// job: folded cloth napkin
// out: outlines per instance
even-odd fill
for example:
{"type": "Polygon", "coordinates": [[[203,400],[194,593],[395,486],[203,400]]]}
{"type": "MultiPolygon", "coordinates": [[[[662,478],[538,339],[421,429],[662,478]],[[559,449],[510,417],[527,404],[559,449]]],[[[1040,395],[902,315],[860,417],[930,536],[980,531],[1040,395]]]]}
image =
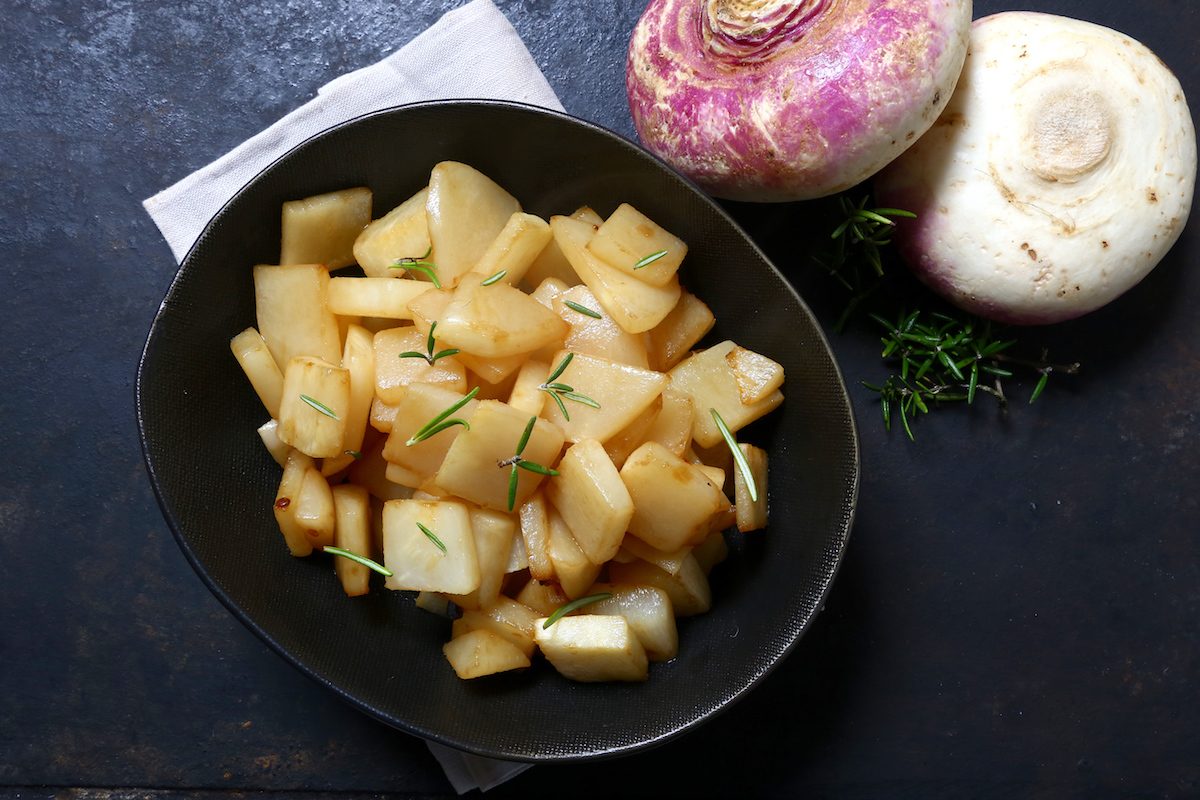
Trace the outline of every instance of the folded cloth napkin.
{"type": "MultiPolygon", "coordinates": [[[[438,22],[381,62],[336,78],[318,90],[318,96],[223,156],[142,203],[169,244],[177,260],[182,260],[213,216],[239,190],[269,164],[311,136],[337,124],[369,112],[403,104],[433,99],[480,98],[518,101],[562,111],[561,104],[511,24],[490,0],[475,0],[444,15],[438,22]]],[[[473,756],[438,744],[427,743],[459,795],[476,788],[485,791],[517,775],[532,765],[473,756]]]]}

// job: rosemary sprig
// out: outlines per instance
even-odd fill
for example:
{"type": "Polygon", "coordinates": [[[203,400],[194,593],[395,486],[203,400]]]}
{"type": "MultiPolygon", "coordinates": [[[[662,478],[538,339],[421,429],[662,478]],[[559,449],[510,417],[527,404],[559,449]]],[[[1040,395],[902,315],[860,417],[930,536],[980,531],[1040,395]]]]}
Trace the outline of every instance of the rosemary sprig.
{"type": "Polygon", "coordinates": [[[300,399],[312,408],[322,414],[335,420],[339,419],[338,415],[328,406],[308,395],[304,394],[300,394],[300,399]]]}
{"type": "Polygon", "coordinates": [[[477,395],[480,387],[475,387],[465,396],[425,424],[406,441],[406,446],[410,447],[456,425],[460,425],[470,431],[470,424],[465,420],[458,418],[451,418],[451,415],[461,409],[477,395]]]}
{"type": "Polygon", "coordinates": [[[634,270],[639,270],[653,263],[666,256],[668,251],[666,250],[660,250],[644,257],[634,264],[632,268],[634,270]]]}
{"type": "Polygon", "coordinates": [[[563,302],[567,307],[579,313],[595,319],[600,319],[602,318],[601,314],[581,304],[569,300],[563,302]]]}
{"type": "Polygon", "coordinates": [[[574,387],[557,381],[574,358],[574,352],[569,352],[541,385],[537,388],[547,393],[557,404],[565,420],[569,422],[570,417],[564,402],[564,398],[595,409],[600,409],[600,404],[592,398],[575,391],[574,387]]]}
{"type": "Polygon", "coordinates": [[[528,443],[537,420],[537,416],[531,416],[518,442],[515,454],[511,457],[497,462],[500,468],[510,467],[510,474],[508,488],[508,510],[512,511],[515,506],[515,501],[519,478],[518,470],[522,469],[546,476],[558,476],[558,471],[533,462],[523,458],[523,453],[528,443]]]}
{"type": "Polygon", "coordinates": [[[389,269],[400,269],[408,271],[417,271],[426,274],[437,290],[443,288],[436,273],[436,264],[427,260],[432,251],[432,244],[422,256],[401,258],[389,265],[389,269]]]}
{"type": "Polygon", "coordinates": [[[878,289],[884,272],[881,249],[890,244],[896,218],[916,218],[915,214],[906,210],[882,207],[868,208],[870,197],[866,194],[856,203],[844,195],[839,198],[841,220],[831,233],[829,246],[812,255],[812,260],[852,294],[851,300],[834,325],[834,330],[840,332],[854,312],[878,289]]]}
{"type": "Polygon", "coordinates": [[[497,272],[483,280],[480,285],[483,286],[489,286],[503,279],[508,274],[506,269],[497,272]]]}
{"type": "Polygon", "coordinates": [[[719,413],[715,408],[710,408],[710,412],[723,438],[731,451],[734,460],[746,483],[752,503],[758,501],[758,492],[756,482],[750,467],[733,434],[719,413]]]}
{"type": "Polygon", "coordinates": [[[437,360],[441,358],[458,354],[461,350],[453,348],[447,349],[434,353],[435,341],[435,331],[437,323],[436,321],[431,324],[427,339],[427,353],[423,353],[415,351],[406,351],[399,354],[400,358],[422,358],[426,360],[430,366],[434,365],[437,360]]]}
{"type": "Polygon", "coordinates": [[[609,592],[598,593],[578,598],[561,606],[557,609],[547,618],[543,624],[543,629],[548,629],[563,617],[578,609],[591,604],[611,598],[612,594],[609,592]]]}
{"type": "Polygon", "coordinates": [[[331,546],[323,546],[323,551],[333,555],[343,557],[367,567],[372,570],[386,577],[391,577],[393,572],[377,562],[353,552],[339,547],[331,546]]]}
{"type": "Polygon", "coordinates": [[[427,527],[420,522],[416,522],[417,526],[425,536],[445,554],[448,553],[446,545],[427,527]]]}
{"type": "Polygon", "coordinates": [[[1011,367],[1025,367],[1040,375],[1028,402],[1035,402],[1044,391],[1052,373],[1077,374],[1082,366],[1078,363],[1054,364],[1048,361],[1048,352],[1043,351],[1039,360],[1019,359],[1007,353],[1017,341],[996,336],[990,322],[973,317],[958,318],[935,312],[925,314],[916,310],[891,321],[877,314],[870,315],[883,329],[881,358],[899,365],[899,374],[890,375],[882,384],[862,384],[878,394],[885,427],[890,430],[893,411],[897,414],[909,440],[915,439],[911,425],[912,419],[946,403],[963,402],[972,405],[979,391],[993,396],[1003,410],[1009,402],[1002,381],[1015,375],[1011,367]]]}

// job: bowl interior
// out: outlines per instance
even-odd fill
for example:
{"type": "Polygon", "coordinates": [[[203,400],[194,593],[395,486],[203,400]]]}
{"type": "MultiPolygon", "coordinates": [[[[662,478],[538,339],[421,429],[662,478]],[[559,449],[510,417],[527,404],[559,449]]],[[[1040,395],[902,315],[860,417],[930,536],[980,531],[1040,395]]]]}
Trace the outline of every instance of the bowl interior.
{"type": "Polygon", "coordinates": [[[379,112],[328,131],[293,150],[245,187],[211,223],[182,266],[154,322],[138,374],[138,412],[146,460],[165,515],[187,556],[218,597],[257,634],[294,664],[368,713],[406,731],[475,753],[518,760],[559,760],[610,755],[661,741],[706,718],[753,685],[787,652],[819,609],[845,548],[858,487],[858,454],[853,418],[840,376],[818,325],[790,286],[720,208],[660,162],[613,133],[557,114],[510,103],[428,103],[379,112]],[[648,683],[577,685],[559,677],[549,666],[467,682],[456,679],[441,653],[449,622],[415,608],[411,596],[374,587],[371,595],[351,600],[343,595],[326,556],[295,560],[288,554],[270,511],[280,472],[254,433],[267,416],[230,353],[229,338],[255,322],[251,266],[278,259],[281,202],[358,184],[372,187],[377,217],[426,185],[431,165],[447,158],[471,164],[507,188],[530,211],[546,217],[588,204],[604,215],[628,201],[690,244],[681,276],[685,286],[708,303],[719,320],[709,342],[729,338],[780,361],[787,371],[783,409],[746,430],[742,438],[770,451],[770,529],[730,539],[733,553],[713,574],[714,608],[708,614],[680,621],[680,655],[669,663],[653,665],[648,683]]]}

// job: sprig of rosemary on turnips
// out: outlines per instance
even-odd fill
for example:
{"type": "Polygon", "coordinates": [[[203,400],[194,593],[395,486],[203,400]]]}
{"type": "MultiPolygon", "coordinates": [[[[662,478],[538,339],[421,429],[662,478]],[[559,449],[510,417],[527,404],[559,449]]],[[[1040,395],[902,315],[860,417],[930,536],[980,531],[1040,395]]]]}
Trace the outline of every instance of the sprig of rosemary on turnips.
{"type": "Polygon", "coordinates": [[[498,467],[511,469],[508,486],[507,507],[510,512],[514,510],[519,478],[519,468],[537,474],[550,477],[557,476],[560,472],[524,458],[523,454],[531,436],[537,421],[537,416],[531,416],[518,442],[514,455],[497,463],[498,467]]]}
{"type": "Polygon", "coordinates": [[[415,351],[406,351],[399,354],[399,358],[420,358],[425,359],[430,366],[434,365],[438,359],[458,354],[460,350],[455,348],[445,349],[435,353],[435,332],[437,323],[436,321],[431,324],[427,337],[427,353],[423,353],[415,351]]]}

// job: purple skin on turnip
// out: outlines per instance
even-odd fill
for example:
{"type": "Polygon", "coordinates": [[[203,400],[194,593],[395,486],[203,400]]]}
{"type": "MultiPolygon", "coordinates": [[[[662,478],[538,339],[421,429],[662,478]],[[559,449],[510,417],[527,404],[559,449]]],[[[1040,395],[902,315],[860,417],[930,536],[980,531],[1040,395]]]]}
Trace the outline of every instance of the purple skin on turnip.
{"type": "Polygon", "coordinates": [[[1073,19],[1031,12],[1005,12],[978,20],[972,28],[970,51],[955,95],[931,130],[875,180],[877,202],[914,211],[918,219],[899,222],[895,239],[902,256],[919,279],[957,305],[983,317],[1014,324],[1046,324],[1074,318],[1107,304],[1143,279],[1173,245],[1184,228],[1192,202],[1196,173],[1196,136],[1180,83],[1147,47],[1111,29],[1073,19]]]}
{"type": "Polygon", "coordinates": [[[627,65],[627,92],[635,125],[643,144],[717,197],[749,201],[788,201],[816,198],[843,191],[870,177],[916,141],[935,121],[951,97],[966,55],[972,5],[966,0],[651,0],[632,35],[627,65]]]}

